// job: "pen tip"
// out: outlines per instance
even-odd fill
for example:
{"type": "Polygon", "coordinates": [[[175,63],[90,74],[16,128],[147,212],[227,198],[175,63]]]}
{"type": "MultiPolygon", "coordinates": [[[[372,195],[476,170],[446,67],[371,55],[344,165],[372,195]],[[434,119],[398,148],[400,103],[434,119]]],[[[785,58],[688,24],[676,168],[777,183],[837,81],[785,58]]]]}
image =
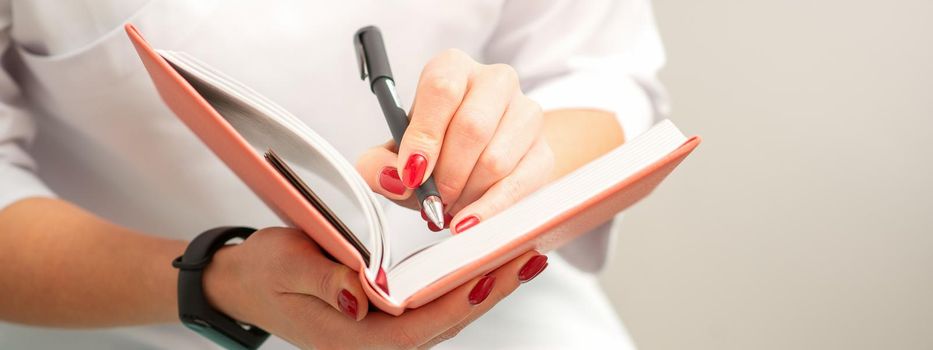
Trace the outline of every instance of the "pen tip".
{"type": "Polygon", "coordinates": [[[438,196],[427,196],[422,203],[422,207],[426,215],[431,222],[438,227],[441,228],[445,227],[443,208],[443,204],[438,196]]]}

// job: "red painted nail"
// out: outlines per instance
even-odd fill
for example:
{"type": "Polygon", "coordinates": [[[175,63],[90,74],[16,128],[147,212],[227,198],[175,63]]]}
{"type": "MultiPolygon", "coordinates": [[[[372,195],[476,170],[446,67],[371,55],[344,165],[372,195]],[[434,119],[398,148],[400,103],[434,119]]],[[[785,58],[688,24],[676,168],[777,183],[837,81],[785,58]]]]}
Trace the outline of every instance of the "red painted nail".
{"type": "Polygon", "coordinates": [[[380,268],[377,273],[376,279],[375,282],[377,286],[381,289],[387,294],[389,293],[389,288],[387,282],[387,277],[385,272],[383,268],[380,268]]]}
{"type": "Polygon", "coordinates": [[[421,216],[424,221],[428,222],[430,221],[425,212],[423,208],[421,208],[420,211],[421,216]]]}
{"type": "Polygon", "coordinates": [[[396,168],[392,167],[385,167],[380,171],[379,182],[381,187],[387,191],[394,194],[398,195],[402,195],[406,190],[405,186],[403,185],[399,176],[396,168]]]}
{"type": "Polygon", "coordinates": [[[519,281],[523,283],[531,280],[539,274],[547,267],[548,263],[547,264],[548,259],[546,255],[537,255],[529,260],[519,271],[518,276],[519,281]]]}
{"type": "Polygon", "coordinates": [[[356,298],[348,290],[342,289],[338,294],[338,305],[341,311],[349,317],[355,321],[357,317],[358,307],[358,303],[356,298]]]}
{"type": "Polygon", "coordinates": [[[445,228],[449,228],[450,226],[450,224],[453,218],[453,216],[447,213],[445,213],[444,218],[445,228]]]}
{"type": "Polygon", "coordinates": [[[491,276],[486,276],[481,279],[474,287],[469,294],[468,298],[471,305],[476,305],[484,301],[490,294],[495,282],[495,277],[491,276]]]}
{"type": "Polygon", "coordinates": [[[420,185],[423,179],[428,163],[424,155],[417,153],[415,153],[410,155],[406,163],[402,174],[403,176],[403,182],[406,187],[414,189],[420,185]]]}
{"type": "Polygon", "coordinates": [[[432,222],[428,221],[427,224],[428,228],[433,232],[438,232],[443,230],[443,229],[438,227],[432,222]]]}
{"type": "Polygon", "coordinates": [[[457,225],[456,223],[455,229],[456,233],[461,233],[466,230],[474,226],[479,223],[479,219],[476,215],[472,215],[461,220],[457,225]]]}

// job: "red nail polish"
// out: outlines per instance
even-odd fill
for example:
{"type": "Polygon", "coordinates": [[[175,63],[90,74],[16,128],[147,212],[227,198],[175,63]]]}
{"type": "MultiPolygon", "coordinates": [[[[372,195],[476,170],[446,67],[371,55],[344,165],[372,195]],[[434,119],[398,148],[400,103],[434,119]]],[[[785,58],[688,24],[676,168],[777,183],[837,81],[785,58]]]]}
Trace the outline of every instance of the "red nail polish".
{"type": "Polygon", "coordinates": [[[476,305],[484,301],[490,294],[495,282],[495,277],[491,276],[486,276],[481,279],[474,287],[469,294],[468,298],[471,305],[476,305]]]}
{"type": "Polygon", "coordinates": [[[385,167],[380,171],[379,182],[381,187],[387,191],[394,194],[398,195],[402,195],[406,190],[399,177],[397,169],[393,167],[385,167]]]}
{"type": "Polygon", "coordinates": [[[424,221],[429,222],[431,222],[430,221],[425,212],[423,208],[421,208],[420,211],[421,216],[424,221]]]}
{"type": "Polygon", "coordinates": [[[449,228],[450,226],[450,224],[453,218],[453,216],[447,213],[445,213],[444,218],[445,228],[449,228]]]}
{"type": "Polygon", "coordinates": [[[389,293],[389,288],[387,282],[387,277],[385,272],[384,269],[380,268],[377,273],[377,274],[375,282],[377,286],[381,289],[387,294],[389,293]]]}
{"type": "Polygon", "coordinates": [[[519,281],[523,283],[531,280],[539,274],[547,267],[547,263],[548,259],[546,255],[537,255],[529,260],[519,271],[518,276],[519,281]]]}
{"type": "Polygon", "coordinates": [[[474,226],[479,223],[479,219],[476,215],[472,215],[462,220],[455,226],[455,230],[458,234],[474,226]]]}
{"type": "Polygon", "coordinates": [[[443,230],[443,229],[438,227],[432,222],[428,221],[427,224],[428,228],[433,232],[438,232],[443,230]]]}
{"type": "Polygon", "coordinates": [[[338,294],[338,305],[341,311],[349,317],[354,320],[356,320],[358,309],[358,303],[356,298],[351,293],[344,289],[342,289],[338,294]]]}
{"type": "Polygon", "coordinates": [[[406,163],[402,174],[403,176],[403,182],[406,187],[413,189],[419,186],[423,179],[428,163],[424,155],[417,153],[415,153],[410,155],[406,163]]]}

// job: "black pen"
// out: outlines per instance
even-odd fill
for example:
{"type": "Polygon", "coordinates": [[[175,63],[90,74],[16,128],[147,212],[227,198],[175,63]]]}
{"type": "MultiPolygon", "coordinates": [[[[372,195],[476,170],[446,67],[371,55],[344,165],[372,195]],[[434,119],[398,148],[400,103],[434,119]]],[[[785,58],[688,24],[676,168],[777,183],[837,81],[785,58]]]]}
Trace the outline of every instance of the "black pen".
{"type": "MultiPolygon", "coordinates": [[[[364,81],[368,76],[372,92],[376,95],[395,142],[400,145],[404,134],[409,124],[409,119],[398,98],[394,81],[380,30],[374,26],[368,26],[357,31],[354,40],[361,77],[364,81]]],[[[444,219],[443,204],[432,175],[419,187],[415,191],[422,209],[428,218],[439,228],[444,228],[444,219]]]]}

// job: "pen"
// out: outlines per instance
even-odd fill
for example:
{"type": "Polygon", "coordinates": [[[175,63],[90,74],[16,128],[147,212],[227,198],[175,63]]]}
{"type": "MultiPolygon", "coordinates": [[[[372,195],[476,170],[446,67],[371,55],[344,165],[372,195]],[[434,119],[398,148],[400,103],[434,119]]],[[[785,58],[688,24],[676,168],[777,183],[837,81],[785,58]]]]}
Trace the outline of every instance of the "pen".
{"type": "MultiPolygon", "coordinates": [[[[394,81],[380,30],[374,26],[367,26],[357,31],[354,37],[354,42],[362,81],[368,77],[372,92],[376,95],[394,140],[400,145],[404,134],[409,124],[409,119],[398,98],[394,81]]],[[[420,186],[415,191],[422,209],[433,224],[440,228],[444,227],[443,203],[438,192],[432,175],[420,186]]]]}

